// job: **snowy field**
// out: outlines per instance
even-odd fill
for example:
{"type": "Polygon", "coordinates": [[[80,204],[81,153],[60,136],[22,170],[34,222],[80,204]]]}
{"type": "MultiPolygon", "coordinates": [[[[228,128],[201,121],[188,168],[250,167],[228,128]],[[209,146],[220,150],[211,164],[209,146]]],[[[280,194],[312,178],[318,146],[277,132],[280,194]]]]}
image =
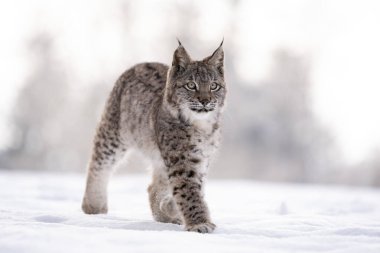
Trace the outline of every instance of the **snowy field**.
{"type": "Polygon", "coordinates": [[[250,181],[209,181],[206,188],[206,195],[213,219],[218,226],[214,234],[201,234],[183,231],[181,226],[154,222],[151,217],[146,189],[149,182],[149,177],[132,175],[114,176],[111,182],[109,207],[110,211],[108,215],[86,215],[81,212],[80,206],[84,185],[84,175],[70,174],[62,174],[14,173],[0,172],[0,252],[50,252],[58,253],[95,252],[219,252],[333,252],[356,253],[380,252],[380,190],[361,188],[331,187],[288,184],[273,184],[250,181]]]}

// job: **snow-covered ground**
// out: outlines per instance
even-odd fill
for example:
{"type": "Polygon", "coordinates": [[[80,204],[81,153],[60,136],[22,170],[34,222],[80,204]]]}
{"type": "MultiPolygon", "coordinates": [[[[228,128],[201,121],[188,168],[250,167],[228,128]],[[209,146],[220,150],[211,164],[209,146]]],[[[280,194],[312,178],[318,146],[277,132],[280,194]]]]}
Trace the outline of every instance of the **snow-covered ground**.
{"type": "Polygon", "coordinates": [[[380,190],[356,188],[261,183],[252,181],[209,180],[206,189],[206,195],[213,219],[218,226],[214,234],[201,234],[183,231],[181,226],[154,222],[151,217],[146,189],[149,182],[149,177],[140,175],[115,175],[110,183],[109,215],[86,215],[81,212],[80,206],[84,185],[84,175],[68,174],[12,173],[0,172],[0,252],[50,252],[90,253],[103,252],[213,252],[333,252],[356,253],[380,252],[380,190]]]}

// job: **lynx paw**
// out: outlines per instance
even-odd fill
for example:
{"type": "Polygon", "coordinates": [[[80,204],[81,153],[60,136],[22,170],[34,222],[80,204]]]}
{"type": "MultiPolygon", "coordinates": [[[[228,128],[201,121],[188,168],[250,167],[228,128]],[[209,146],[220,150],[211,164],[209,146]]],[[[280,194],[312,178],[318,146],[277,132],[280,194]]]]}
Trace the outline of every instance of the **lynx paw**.
{"type": "Polygon", "coordinates": [[[180,225],[182,224],[182,220],[179,218],[172,218],[167,222],[170,223],[180,225]]]}
{"type": "Polygon", "coordinates": [[[216,225],[210,222],[205,222],[207,223],[204,223],[193,225],[186,226],[186,230],[189,231],[203,233],[210,233],[214,231],[216,227],[216,225]]]}
{"type": "Polygon", "coordinates": [[[108,212],[108,208],[106,202],[105,204],[97,205],[88,203],[90,202],[86,199],[84,199],[82,203],[82,209],[84,213],[89,214],[105,214],[108,212]]]}

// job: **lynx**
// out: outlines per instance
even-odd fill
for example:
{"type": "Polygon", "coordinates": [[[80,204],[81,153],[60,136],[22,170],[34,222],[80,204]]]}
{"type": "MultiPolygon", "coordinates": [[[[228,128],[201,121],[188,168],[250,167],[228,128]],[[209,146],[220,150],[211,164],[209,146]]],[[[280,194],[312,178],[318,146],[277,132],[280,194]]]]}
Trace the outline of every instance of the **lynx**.
{"type": "Polygon", "coordinates": [[[210,162],[220,143],[220,123],[226,95],[226,85],[224,79],[224,53],[222,47],[223,41],[212,55],[200,61],[192,60],[180,41],[174,53],[171,67],[158,63],[145,63],[139,64],[124,72],[117,81],[108,99],[94,139],[92,155],[88,167],[87,183],[82,205],[83,211],[87,214],[107,213],[107,185],[114,166],[129,150],[136,149],[142,152],[151,162],[153,169],[152,182],[148,189],[151,210],[155,220],[161,222],[183,224],[186,230],[204,233],[211,233],[216,227],[211,221],[209,211],[204,199],[204,183],[210,162]]]}

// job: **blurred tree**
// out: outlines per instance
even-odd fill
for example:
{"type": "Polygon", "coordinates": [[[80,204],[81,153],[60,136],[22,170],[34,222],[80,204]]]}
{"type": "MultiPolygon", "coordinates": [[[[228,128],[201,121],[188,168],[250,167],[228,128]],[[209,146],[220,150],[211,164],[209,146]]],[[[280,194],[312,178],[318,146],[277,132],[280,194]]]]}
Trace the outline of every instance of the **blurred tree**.
{"type": "Polygon", "coordinates": [[[13,124],[15,127],[13,130],[13,146],[7,151],[5,163],[6,168],[33,169],[55,169],[47,164],[47,157],[52,151],[53,146],[51,142],[54,142],[62,133],[53,131],[57,129],[52,126],[62,123],[57,121],[65,105],[67,98],[67,89],[66,76],[63,68],[54,57],[53,42],[49,34],[39,34],[32,39],[29,45],[33,67],[32,74],[20,92],[14,107],[13,114],[13,124]]]}
{"type": "Polygon", "coordinates": [[[280,50],[274,55],[274,64],[269,80],[262,84],[253,86],[249,84],[245,85],[237,79],[228,81],[234,84],[230,86],[230,101],[226,112],[225,129],[225,139],[221,155],[217,166],[223,176],[230,176],[237,175],[259,179],[297,181],[303,182],[308,181],[328,181],[330,171],[334,164],[333,160],[334,148],[333,141],[329,135],[318,123],[314,116],[310,106],[309,61],[301,57],[297,57],[286,51],[280,50]]]}

